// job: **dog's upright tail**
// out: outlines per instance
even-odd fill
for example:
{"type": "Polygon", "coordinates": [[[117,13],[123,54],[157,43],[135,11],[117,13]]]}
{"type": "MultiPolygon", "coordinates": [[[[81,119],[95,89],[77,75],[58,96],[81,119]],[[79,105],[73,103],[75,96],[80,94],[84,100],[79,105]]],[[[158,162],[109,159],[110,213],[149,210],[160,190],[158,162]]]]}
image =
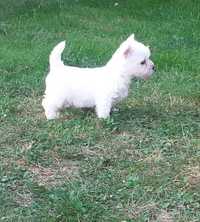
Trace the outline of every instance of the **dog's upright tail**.
{"type": "Polygon", "coordinates": [[[57,67],[58,66],[63,65],[63,63],[61,59],[61,55],[65,47],[65,41],[61,41],[63,42],[58,43],[53,49],[50,55],[49,60],[50,66],[50,70],[51,70],[57,67]]]}

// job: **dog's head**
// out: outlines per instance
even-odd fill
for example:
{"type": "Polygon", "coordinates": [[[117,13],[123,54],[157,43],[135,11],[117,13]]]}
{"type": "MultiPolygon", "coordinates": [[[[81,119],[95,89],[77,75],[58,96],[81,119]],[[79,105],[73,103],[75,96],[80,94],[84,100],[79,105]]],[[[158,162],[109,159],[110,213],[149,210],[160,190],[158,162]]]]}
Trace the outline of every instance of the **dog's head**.
{"type": "Polygon", "coordinates": [[[151,55],[149,47],[148,47],[134,39],[134,34],[132,34],[132,35],[128,37],[128,39],[121,44],[119,50],[116,51],[117,57],[118,62],[121,63],[124,75],[128,75],[132,77],[134,77],[146,79],[152,75],[155,70],[155,66],[153,62],[150,59],[150,55],[151,55]],[[118,61],[120,60],[121,62],[118,61]]]}

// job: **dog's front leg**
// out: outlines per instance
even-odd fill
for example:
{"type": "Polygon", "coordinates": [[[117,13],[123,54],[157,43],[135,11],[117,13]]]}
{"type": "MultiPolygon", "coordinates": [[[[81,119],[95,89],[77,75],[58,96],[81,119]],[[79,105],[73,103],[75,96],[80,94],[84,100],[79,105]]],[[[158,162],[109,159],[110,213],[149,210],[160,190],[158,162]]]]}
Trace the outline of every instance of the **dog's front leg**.
{"type": "Polygon", "coordinates": [[[110,115],[112,104],[110,100],[109,101],[107,100],[100,100],[102,101],[98,101],[98,103],[96,105],[96,111],[98,118],[102,118],[104,119],[109,117],[110,115]]]}

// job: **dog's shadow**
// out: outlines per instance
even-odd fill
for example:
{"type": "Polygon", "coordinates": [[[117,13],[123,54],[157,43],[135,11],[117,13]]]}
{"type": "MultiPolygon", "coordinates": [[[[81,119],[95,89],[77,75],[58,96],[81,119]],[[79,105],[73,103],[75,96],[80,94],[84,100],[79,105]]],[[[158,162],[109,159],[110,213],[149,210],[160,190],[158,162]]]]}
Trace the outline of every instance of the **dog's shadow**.
{"type": "Polygon", "coordinates": [[[178,107],[173,107],[168,110],[164,107],[149,104],[141,105],[136,107],[130,108],[127,106],[122,106],[118,112],[113,112],[110,118],[113,118],[113,122],[118,126],[118,131],[128,131],[133,134],[137,130],[141,130],[158,133],[164,135],[169,135],[169,136],[173,135],[182,136],[184,130],[191,134],[196,135],[199,130],[199,125],[200,113],[196,110],[191,107],[186,106],[178,107]]]}
{"type": "Polygon", "coordinates": [[[112,112],[111,117],[116,124],[117,125],[119,126],[119,131],[124,131],[122,130],[134,132],[135,128],[149,128],[149,129],[153,127],[152,124],[156,122],[160,122],[164,117],[163,116],[163,112],[160,110],[152,106],[139,106],[135,107],[121,106],[117,112],[112,112]]]}
{"type": "Polygon", "coordinates": [[[158,131],[172,135],[178,133],[182,134],[182,126],[185,126],[193,131],[198,131],[198,125],[200,114],[196,111],[191,108],[185,107],[181,107],[181,111],[178,107],[167,111],[165,107],[148,104],[142,104],[142,105],[131,107],[125,105],[121,106],[116,106],[117,110],[112,110],[110,117],[106,119],[98,119],[96,116],[95,110],[91,108],[85,108],[81,109],[71,108],[64,112],[61,118],[65,120],[70,119],[80,119],[90,121],[94,121],[104,130],[108,129],[112,132],[119,132],[119,133],[124,131],[128,132],[133,133],[137,130],[146,131],[158,131]]]}

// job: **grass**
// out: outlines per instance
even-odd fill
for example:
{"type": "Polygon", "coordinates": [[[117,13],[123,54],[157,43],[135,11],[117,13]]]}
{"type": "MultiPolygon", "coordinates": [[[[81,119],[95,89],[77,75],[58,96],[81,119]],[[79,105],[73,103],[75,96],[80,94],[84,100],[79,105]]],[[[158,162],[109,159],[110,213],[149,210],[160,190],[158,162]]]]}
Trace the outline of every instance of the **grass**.
{"type": "Polygon", "coordinates": [[[199,56],[200,4],[198,0],[179,0],[175,1],[149,0],[130,0],[118,1],[119,5],[114,7],[115,1],[71,0],[36,0],[0,1],[0,90],[1,94],[0,107],[0,221],[89,221],[123,221],[196,222],[200,220],[200,64],[199,56]],[[60,120],[46,122],[41,105],[41,100],[44,89],[44,80],[48,67],[48,56],[55,44],[66,38],[67,44],[64,54],[64,63],[86,67],[92,67],[104,64],[121,42],[133,31],[138,39],[150,45],[152,49],[152,59],[156,64],[158,71],[148,82],[134,81],[127,99],[118,105],[119,111],[114,113],[106,121],[98,120],[92,110],[87,111],[74,109],[65,110],[60,120]]]}

